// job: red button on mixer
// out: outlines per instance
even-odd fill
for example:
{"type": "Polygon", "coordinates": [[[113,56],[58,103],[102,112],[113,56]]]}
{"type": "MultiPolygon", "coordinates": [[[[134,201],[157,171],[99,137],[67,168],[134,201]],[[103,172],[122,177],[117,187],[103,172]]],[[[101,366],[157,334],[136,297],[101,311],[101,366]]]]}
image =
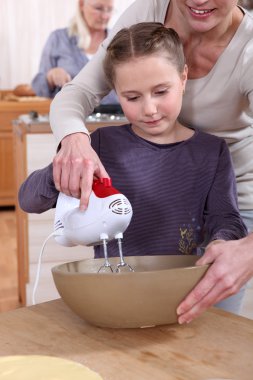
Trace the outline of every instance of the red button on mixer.
{"type": "Polygon", "coordinates": [[[100,178],[102,179],[97,179],[93,181],[93,185],[92,189],[97,197],[102,198],[104,198],[110,196],[114,194],[119,194],[120,192],[112,186],[112,182],[111,178],[100,178]]]}

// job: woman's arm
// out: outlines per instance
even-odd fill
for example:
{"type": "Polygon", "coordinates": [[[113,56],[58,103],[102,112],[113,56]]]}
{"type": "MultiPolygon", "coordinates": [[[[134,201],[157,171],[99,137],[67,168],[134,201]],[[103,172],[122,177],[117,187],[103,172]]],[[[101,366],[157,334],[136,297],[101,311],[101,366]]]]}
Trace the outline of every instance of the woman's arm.
{"type": "Polygon", "coordinates": [[[66,84],[62,90],[57,95],[52,102],[50,112],[50,124],[58,144],[68,135],[79,132],[88,133],[85,127],[85,120],[99,103],[102,98],[109,93],[110,89],[106,80],[103,68],[103,62],[106,52],[106,48],[115,34],[121,29],[142,21],[148,21],[151,17],[153,8],[153,22],[154,20],[154,0],[147,0],[143,6],[143,0],[138,0],[129,6],[110,31],[109,35],[103,42],[93,57],[70,83],[66,84]]]}
{"type": "Polygon", "coordinates": [[[103,69],[103,61],[107,45],[116,32],[124,27],[129,26],[137,22],[155,20],[155,0],[147,0],[143,6],[143,0],[137,0],[128,8],[118,21],[108,37],[102,44],[93,58],[70,83],[66,84],[53,100],[50,110],[50,123],[58,144],[61,144],[61,148],[54,160],[54,176],[55,184],[58,190],[75,197],[80,196],[80,206],[85,209],[87,206],[92,184],[93,176],[104,177],[108,176],[103,166],[91,147],[89,139],[87,136],[88,132],[85,126],[85,120],[87,117],[100,102],[101,98],[105,96],[110,90],[106,81],[103,69]]]}
{"type": "Polygon", "coordinates": [[[51,163],[50,165],[42,169],[38,170],[34,172],[24,181],[19,190],[18,197],[20,207],[26,212],[31,213],[41,213],[55,207],[59,192],[56,190],[53,179],[53,167],[51,163]]]}

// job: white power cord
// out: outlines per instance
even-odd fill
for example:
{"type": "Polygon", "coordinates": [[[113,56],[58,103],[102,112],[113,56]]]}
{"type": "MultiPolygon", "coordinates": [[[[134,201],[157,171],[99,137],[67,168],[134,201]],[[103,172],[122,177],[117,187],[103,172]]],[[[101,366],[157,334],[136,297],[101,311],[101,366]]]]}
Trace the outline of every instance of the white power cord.
{"type": "Polygon", "coordinates": [[[42,256],[44,252],[44,249],[47,243],[51,237],[53,237],[61,235],[59,232],[60,228],[59,230],[52,232],[44,241],[40,251],[38,260],[36,276],[35,281],[33,288],[32,295],[32,305],[34,305],[36,304],[35,299],[35,297],[39,281],[41,268],[42,256]]]}

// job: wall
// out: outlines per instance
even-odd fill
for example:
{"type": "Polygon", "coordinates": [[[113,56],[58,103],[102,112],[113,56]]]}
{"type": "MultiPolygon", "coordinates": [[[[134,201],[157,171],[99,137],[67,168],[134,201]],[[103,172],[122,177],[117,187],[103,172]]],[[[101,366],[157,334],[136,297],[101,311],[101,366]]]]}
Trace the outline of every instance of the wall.
{"type": "MultiPolygon", "coordinates": [[[[77,0],[0,0],[0,44],[1,48],[0,61],[0,89],[7,89],[12,88],[21,83],[29,83],[38,70],[39,62],[42,49],[47,38],[50,32],[57,28],[66,26],[74,13],[76,8],[77,0]]],[[[110,25],[111,27],[119,16],[134,0],[115,0],[115,13],[112,18],[110,25]]]]}

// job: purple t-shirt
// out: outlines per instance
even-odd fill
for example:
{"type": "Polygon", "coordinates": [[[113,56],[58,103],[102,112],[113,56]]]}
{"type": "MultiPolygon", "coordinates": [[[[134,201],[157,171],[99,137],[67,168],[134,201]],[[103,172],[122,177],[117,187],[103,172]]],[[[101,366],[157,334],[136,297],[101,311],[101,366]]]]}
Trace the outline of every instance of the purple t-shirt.
{"type": "MultiPolygon", "coordinates": [[[[127,196],[133,206],[133,217],[128,228],[124,233],[123,246],[124,256],[144,255],[179,254],[196,254],[196,247],[202,244],[204,239],[208,241],[216,239],[222,239],[226,240],[243,238],[246,234],[246,228],[240,216],[237,204],[236,183],[229,152],[225,141],[219,138],[196,130],[193,136],[189,139],[180,143],[164,145],[151,143],[137,136],[132,130],[130,125],[117,126],[100,128],[91,135],[91,143],[113,181],[113,186],[127,196]]],[[[42,212],[55,206],[58,194],[54,186],[52,174],[52,164],[47,167],[31,174],[21,187],[19,193],[20,206],[27,212],[42,212]]],[[[118,256],[118,249],[116,240],[108,243],[108,256],[118,256]]],[[[95,250],[95,257],[104,257],[103,248],[99,245],[95,250]]]]}

